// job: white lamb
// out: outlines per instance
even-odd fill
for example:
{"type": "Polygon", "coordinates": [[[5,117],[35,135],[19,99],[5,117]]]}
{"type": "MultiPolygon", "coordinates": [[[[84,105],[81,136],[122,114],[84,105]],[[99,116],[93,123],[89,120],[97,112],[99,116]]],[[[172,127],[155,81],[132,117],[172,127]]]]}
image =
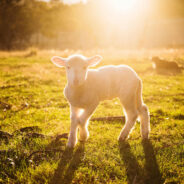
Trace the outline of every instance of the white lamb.
{"type": "Polygon", "coordinates": [[[141,125],[141,134],[143,139],[148,139],[149,135],[150,127],[150,123],[149,112],[147,106],[143,103],[142,94],[142,84],[141,80],[135,72],[134,70],[129,67],[124,65],[114,66],[113,65],[101,67],[97,69],[89,69],[90,66],[94,66],[101,61],[102,57],[98,55],[90,58],[80,55],[73,55],[67,58],[63,58],[56,56],[52,57],[51,61],[57,66],[66,68],[67,81],[68,81],[64,91],[65,96],[69,102],[70,106],[71,120],[71,125],[69,138],[67,146],[70,147],[74,147],[77,142],[77,132],[79,127],[80,137],[80,141],[85,141],[89,138],[88,126],[88,122],[90,117],[98,105],[100,101],[117,97],[119,98],[123,106],[125,112],[126,118],[126,123],[119,136],[119,141],[125,140],[128,136],[135,123],[136,120],[139,116],[141,125]]]}

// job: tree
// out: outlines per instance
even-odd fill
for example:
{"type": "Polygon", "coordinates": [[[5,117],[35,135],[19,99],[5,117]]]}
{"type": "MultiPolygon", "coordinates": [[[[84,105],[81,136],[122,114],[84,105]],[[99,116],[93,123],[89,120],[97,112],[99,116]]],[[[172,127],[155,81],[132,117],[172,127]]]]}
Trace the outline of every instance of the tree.
{"type": "Polygon", "coordinates": [[[33,25],[34,21],[32,15],[32,11],[34,0],[24,0],[26,1],[18,0],[13,1],[9,0],[1,0],[0,3],[0,41],[1,39],[0,45],[1,49],[9,49],[7,50],[14,48],[21,43],[23,44],[24,43],[25,44],[29,38],[30,34],[31,34],[35,31],[35,27],[33,25]]]}

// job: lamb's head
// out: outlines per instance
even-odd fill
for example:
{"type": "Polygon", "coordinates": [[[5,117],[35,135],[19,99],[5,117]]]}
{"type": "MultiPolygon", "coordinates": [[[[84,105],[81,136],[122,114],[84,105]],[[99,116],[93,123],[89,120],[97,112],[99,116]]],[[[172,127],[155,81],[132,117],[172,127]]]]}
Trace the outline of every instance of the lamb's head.
{"type": "Polygon", "coordinates": [[[102,58],[101,56],[97,55],[90,58],[80,55],[73,55],[67,58],[63,58],[56,56],[52,57],[51,61],[57,66],[60,67],[65,67],[69,87],[70,86],[81,86],[85,81],[87,77],[88,69],[88,67],[97,65],[100,61],[102,58]]]}

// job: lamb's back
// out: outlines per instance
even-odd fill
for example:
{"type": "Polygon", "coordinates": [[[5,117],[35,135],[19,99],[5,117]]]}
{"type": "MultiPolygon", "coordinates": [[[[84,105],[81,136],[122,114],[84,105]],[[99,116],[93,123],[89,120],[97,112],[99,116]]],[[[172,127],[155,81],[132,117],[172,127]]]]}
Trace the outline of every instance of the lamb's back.
{"type": "Polygon", "coordinates": [[[115,66],[113,65],[109,65],[107,66],[101,67],[95,70],[89,70],[88,77],[88,78],[91,88],[94,88],[92,89],[97,91],[95,92],[103,99],[110,99],[115,97],[120,94],[119,93],[120,89],[124,88],[125,89],[127,90],[133,86],[130,86],[136,82],[138,77],[134,70],[129,67],[130,66],[122,65],[115,66]]]}

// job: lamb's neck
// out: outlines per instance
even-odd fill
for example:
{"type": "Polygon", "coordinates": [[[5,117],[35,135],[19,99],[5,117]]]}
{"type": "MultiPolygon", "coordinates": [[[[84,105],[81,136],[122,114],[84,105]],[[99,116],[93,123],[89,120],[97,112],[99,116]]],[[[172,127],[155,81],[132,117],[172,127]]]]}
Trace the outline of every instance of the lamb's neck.
{"type": "Polygon", "coordinates": [[[71,91],[73,91],[75,93],[80,93],[84,91],[86,85],[84,84],[86,83],[83,84],[79,86],[74,86],[67,84],[67,88],[71,91]]]}

